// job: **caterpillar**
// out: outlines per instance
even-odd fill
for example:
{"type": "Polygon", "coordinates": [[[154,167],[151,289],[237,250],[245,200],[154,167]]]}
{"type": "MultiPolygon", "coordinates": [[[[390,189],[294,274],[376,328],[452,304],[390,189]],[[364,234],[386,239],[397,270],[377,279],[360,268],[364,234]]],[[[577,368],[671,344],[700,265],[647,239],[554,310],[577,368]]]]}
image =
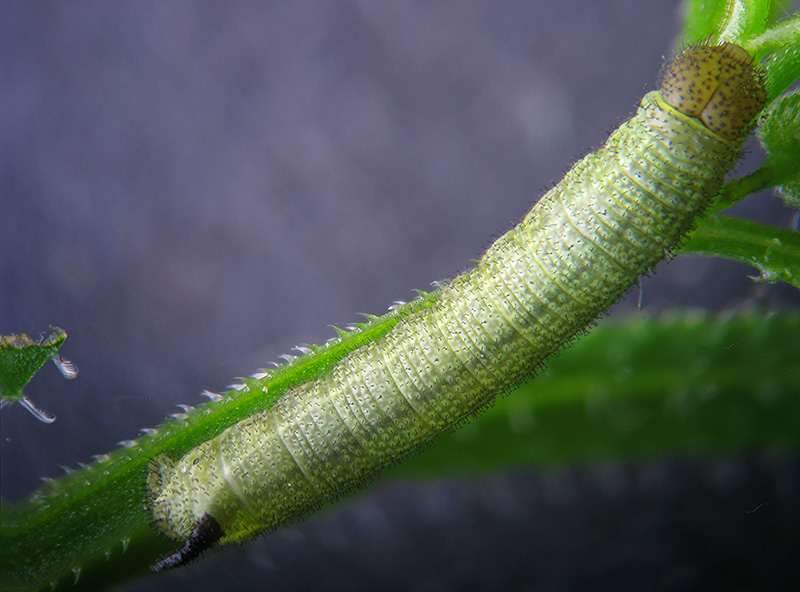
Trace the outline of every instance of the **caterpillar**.
{"type": "Polygon", "coordinates": [[[766,99],[764,84],[750,54],[735,44],[688,47],[667,66],[659,89],[645,95],[634,116],[613,132],[601,148],[583,158],[530,210],[521,223],[494,242],[472,270],[445,284],[432,304],[409,313],[384,336],[349,353],[324,376],[290,389],[271,408],[247,417],[179,458],[164,453],[153,459],[147,483],[150,508],[157,528],[183,546],[154,565],[156,571],[184,565],[214,545],[245,541],[277,527],[354,488],[391,463],[424,445],[442,432],[454,428],[537,371],[545,360],[588,326],[646,272],[675,248],[696,219],[711,203],[728,171],[741,155],[743,141],[766,99]]]}

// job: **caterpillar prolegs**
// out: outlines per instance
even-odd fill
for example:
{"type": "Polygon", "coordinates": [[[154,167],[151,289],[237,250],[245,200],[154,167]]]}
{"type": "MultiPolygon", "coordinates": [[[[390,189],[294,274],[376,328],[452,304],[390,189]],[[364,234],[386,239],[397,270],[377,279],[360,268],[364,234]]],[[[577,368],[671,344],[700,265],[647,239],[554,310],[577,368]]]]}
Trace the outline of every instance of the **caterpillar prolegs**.
{"type": "Polygon", "coordinates": [[[716,194],[726,173],[740,157],[742,144],[765,100],[765,90],[750,55],[739,46],[727,44],[689,47],[668,66],[660,89],[645,95],[635,115],[612,133],[603,147],[578,162],[532,209],[520,224],[498,239],[471,270],[444,286],[433,303],[404,317],[386,335],[349,353],[327,375],[289,390],[269,409],[248,417],[178,459],[162,454],[154,460],[148,483],[153,516],[161,531],[185,544],[154,567],[160,570],[185,564],[216,543],[244,541],[288,521],[362,483],[376,472],[472,415],[532,373],[550,356],[603,312],[644,273],[673,249],[716,194]]]}

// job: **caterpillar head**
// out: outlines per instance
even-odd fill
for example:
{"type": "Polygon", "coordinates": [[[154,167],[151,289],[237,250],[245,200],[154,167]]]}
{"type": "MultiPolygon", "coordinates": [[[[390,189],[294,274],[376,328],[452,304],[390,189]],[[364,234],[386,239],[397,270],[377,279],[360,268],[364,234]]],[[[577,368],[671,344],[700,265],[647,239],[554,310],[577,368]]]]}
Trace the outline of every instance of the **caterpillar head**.
{"type": "Polygon", "coordinates": [[[766,92],[762,78],[750,54],[738,45],[727,42],[720,45],[700,45],[687,48],[668,65],[662,80],[660,91],[664,101],[681,113],[698,119],[711,131],[728,140],[736,140],[744,136],[754,118],[764,106],[766,99],[766,92]]]}

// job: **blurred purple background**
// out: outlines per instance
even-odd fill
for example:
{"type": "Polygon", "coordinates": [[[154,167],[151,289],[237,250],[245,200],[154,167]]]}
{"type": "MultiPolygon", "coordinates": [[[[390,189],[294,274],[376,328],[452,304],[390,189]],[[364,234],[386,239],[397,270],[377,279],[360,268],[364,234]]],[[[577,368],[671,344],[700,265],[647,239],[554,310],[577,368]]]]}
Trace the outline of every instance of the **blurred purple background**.
{"type": "MultiPolygon", "coordinates": [[[[508,229],[563,172],[634,110],[638,98],[653,87],[665,54],[670,54],[680,27],[679,2],[662,0],[528,2],[519,0],[480,2],[334,0],[327,2],[79,2],[3,2],[0,34],[0,332],[40,333],[57,324],[70,334],[62,353],[80,367],[79,378],[68,383],[47,365],[25,391],[38,405],[59,417],[54,425],[42,425],[17,406],[2,411],[2,495],[16,501],[37,486],[40,476],[58,476],[60,465],[75,465],[160,422],[178,403],[199,404],[201,389],[221,390],[302,343],[321,343],[335,334],[326,325],[358,322],[357,312],[381,314],[392,301],[412,299],[413,291],[465,269],[497,235],[508,229]]],[[[718,260],[680,256],[643,283],[646,313],[689,306],[721,310],[760,305],[795,308],[800,300],[791,288],[753,284],[749,267],[718,260]]],[[[759,197],[737,207],[744,215],[788,228],[793,214],[774,197],[759,197]]],[[[638,291],[632,291],[614,314],[635,313],[638,291]]]]}

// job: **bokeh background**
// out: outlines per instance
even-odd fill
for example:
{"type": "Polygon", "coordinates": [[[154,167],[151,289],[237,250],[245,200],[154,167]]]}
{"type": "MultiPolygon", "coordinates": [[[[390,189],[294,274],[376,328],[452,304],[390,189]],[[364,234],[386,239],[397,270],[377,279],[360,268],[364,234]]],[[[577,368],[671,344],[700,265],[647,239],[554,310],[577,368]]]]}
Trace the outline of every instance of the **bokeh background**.
{"type": "MultiPolygon", "coordinates": [[[[59,417],[52,426],[40,423],[18,406],[2,410],[2,496],[18,501],[47,477],[156,425],[180,403],[199,404],[201,389],[221,390],[302,343],[322,343],[363,313],[381,314],[391,302],[465,269],[586,151],[599,145],[654,85],[665,55],[673,53],[681,22],[681,3],[667,0],[409,1],[334,0],[323,2],[3,2],[0,23],[0,332],[46,333],[53,324],[70,334],[61,352],[81,369],[77,379],[68,383],[48,364],[26,390],[36,404],[59,417]]],[[[440,590],[459,589],[688,589],[717,582],[778,582],[796,556],[800,470],[797,460],[758,455],[723,459],[667,459],[645,464],[621,460],[600,466],[511,473],[415,484],[382,484],[315,519],[171,575],[130,585],[130,590],[211,589],[236,581],[242,589],[440,590]]],[[[754,283],[751,269],[736,263],[682,255],[643,281],[642,313],[697,307],[721,312],[747,308],[798,309],[797,290],[754,283]]],[[[794,225],[793,213],[769,195],[750,198],[735,213],[783,227],[794,225]]],[[[611,314],[639,314],[636,288],[611,314]]],[[[754,144],[739,174],[755,167],[760,157],[754,144]]]]}

